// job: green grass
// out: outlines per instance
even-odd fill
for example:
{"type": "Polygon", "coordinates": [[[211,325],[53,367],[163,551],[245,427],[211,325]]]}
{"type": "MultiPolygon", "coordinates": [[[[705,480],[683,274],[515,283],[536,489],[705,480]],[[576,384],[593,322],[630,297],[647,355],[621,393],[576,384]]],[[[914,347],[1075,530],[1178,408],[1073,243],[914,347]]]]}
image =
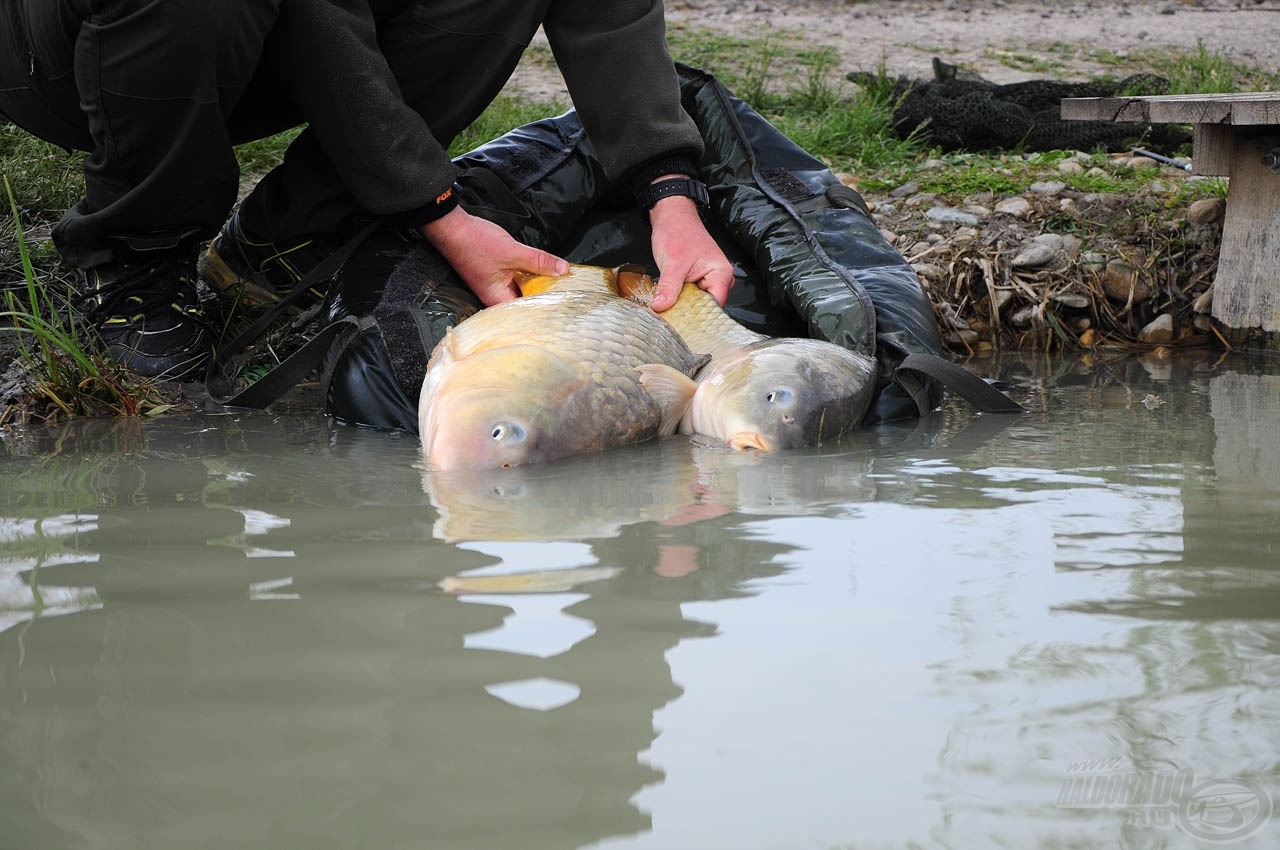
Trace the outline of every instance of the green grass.
{"type": "Polygon", "coordinates": [[[480,117],[454,139],[449,151],[451,156],[460,155],[515,128],[531,122],[563,113],[569,106],[556,102],[545,103],[533,102],[504,95],[498,97],[480,117]]]}
{"type": "Polygon", "coordinates": [[[1049,77],[1061,75],[1067,66],[1063,60],[1055,57],[1047,57],[1038,54],[1009,50],[989,50],[983,52],[986,56],[995,60],[1004,66],[1036,76],[1049,77]]]}
{"type": "MultiPolygon", "coordinates": [[[[115,364],[84,340],[92,338],[78,332],[74,321],[68,322],[64,318],[68,311],[56,302],[49,281],[39,281],[27,247],[15,196],[7,176],[3,181],[16,236],[16,250],[22,270],[24,288],[4,288],[4,310],[0,312],[0,333],[10,338],[19,359],[32,377],[35,392],[44,402],[43,417],[115,414],[136,415],[158,407],[152,385],[115,364]]],[[[15,411],[7,408],[0,420],[15,411]]]]}
{"type": "Polygon", "coordinates": [[[1171,93],[1224,93],[1255,90],[1272,90],[1280,87],[1280,73],[1269,72],[1254,66],[1244,66],[1220,55],[1210,53],[1201,42],[1193,55],[1178,60],[1172,59],[1165,54],[1151,54],[1151,61],[1156,72],[1170,79],[1171,93]]]}
{"type": "Polygon", "coordinates": [[[1155,74],[1169,80],[1171,94],[1224,93],[1243,91],[1268,91],[1280,88],[1280,70],[1270,70],[1254,65],[1238,62],[1220,54],[1211,53],[1199,42],[1195,51],[1188,52],[1173,52],[1164,49],[1139,51],[1119,54],[1104,48],[1081,50],[1078,55],[1097,64],[1113,67],[1117,78],[1141,71],[1155,74]]]}
{"type": "Polygon", "coordinates": [[[280,163],[287,147],[300,132],[302,128],[294,128],[266,138],[245,143],[236,147],[235,151],[242,178],[255,179],[280,163]]]}
{"type": "Polygon", "coordinates": [[[19,199],[25,215],[37,220],[56,220],[64,211],[78,200],[82,192],[81,171],[84,154],[70,153],[29,135],[14,125],[0,121],[0,172],[6,176],[14,194],[19,199]]]}

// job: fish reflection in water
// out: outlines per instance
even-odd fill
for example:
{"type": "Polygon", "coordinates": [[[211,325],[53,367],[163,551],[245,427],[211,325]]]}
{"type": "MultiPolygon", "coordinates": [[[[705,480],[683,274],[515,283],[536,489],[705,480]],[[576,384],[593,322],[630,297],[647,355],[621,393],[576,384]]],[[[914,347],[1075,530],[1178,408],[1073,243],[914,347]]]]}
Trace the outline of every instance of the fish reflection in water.
{"type": "Polygon", "coordinates": [[[875,492],[866,475],[851,474],[850,463],[831,464],[832,452],[798,450],[774,455],[746,454],[694,438],[674,437],[657,442],[563,461],[553,466],[489,470],[423,471],[423,486],[438,514],[434,527],[437,538],[449,542],[477,540],[521,541],[614,538],[628,525],[651,523],[667,526],[683,525],[734,513],[767,515],[867,499],[875,492]]]}

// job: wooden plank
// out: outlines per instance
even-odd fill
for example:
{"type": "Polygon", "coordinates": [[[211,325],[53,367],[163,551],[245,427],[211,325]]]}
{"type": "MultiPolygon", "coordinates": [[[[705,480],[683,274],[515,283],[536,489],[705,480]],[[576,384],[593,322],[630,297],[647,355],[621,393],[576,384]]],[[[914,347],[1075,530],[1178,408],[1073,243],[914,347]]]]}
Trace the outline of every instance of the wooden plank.
{"type": "Polygon", "coordinates": [[[1148,122],[1148,106],[1142,98],[1098,97],[1096,98],[1065,98],[1061,100],[1060,113],[1063,120],[1085,120],[1119,122],[1148,122]]]}
{"type": "Polygon", "coordinates": [[[1210,124],[1198,124],[1193,126],[1192,171],[1196,175],[1217,176],[1229,176],[1234,136],[1240,132],[1229,126],[1210,124]]]}
{"type": "Polygon", "coordinates": [[[1229,329],[1245,333],[1258,329],[1270,335],[1280,334],[1280,180],[1280,176],[1266,167],[1262,159],[1274,148],[1280,147],[1280,132],[1236,135],[1231,158],[1227,206],[1213,298],[1212,316],[1229,329]]]}
{"type": "Polygon", "coordinates": [[[1061,103],[1061,114],[1064,119],[1162,123],[1254,125],[1280,125],[1280,92],[1248,92],[1250,93],[1142,96],[1099,98],[1064,98],[1061,103]]]}
{"type": "Polygon", "coordinates": [[[1280,93],[1277,93],[1277,99],[1264,101],[1240,101],[1233,104],[1232,117],[1232,123],[1236,125],[1261,125],[1280,126],[1280,93]]]}

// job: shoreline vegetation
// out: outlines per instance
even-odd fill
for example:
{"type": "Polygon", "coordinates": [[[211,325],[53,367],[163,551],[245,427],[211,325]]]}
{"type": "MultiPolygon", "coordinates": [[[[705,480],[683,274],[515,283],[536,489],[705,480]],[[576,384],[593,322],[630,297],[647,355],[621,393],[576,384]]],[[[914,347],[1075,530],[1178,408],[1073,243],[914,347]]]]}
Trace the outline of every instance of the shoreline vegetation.
{"type": "MultiPolygon", "coordinates": [[[[870,85],[848,82],[843,69],[831,49],[811,46],[797,33],[744,39],[677,27],[671,34],[672,54],[680,61],[709,71],[794,141],[824,162],[867,199],[877,225],[915,268],[930,297],[949,351],[958,361],[1010,349],[1046,351],[1229,348],[1208,317],[1227,188],[1226,179],[1193,177],[1177,165],[1125,152],[1065,150],[943,153],[920,134],[901,139],[893,128],[894,83],[881,70],[870,85]]],[[[4,176],[0,221],[0,426],[77,416],[136,416],[201,406],[199,388],[140,380],[76,339],[68,304],[77,274],[61,262],[48,236],[53,223],[81,196],[81,155],[57,149],[0,120],[0,175],[4,176]]],[[[1192,52],[1158,51],[1114,57],[1111,81],[1142,72],[1168,78],[1172,94],[1280,89],[1280,73],[1238,63],[1200,48],[1192,52]]],[[[564,111],[563,101],[505,94],[452,147],[456,155],[520,125],[564,111]]],[[[272,332],[241,370],[247,380],[267,371],[312,329],[295,322],[272,332]]],[[[238,147],[244,191],[280,159],[294,132],[238,147]]],[[[1008,54],[1031,79],[1062,75],[1062,58],[1082,47],[1058,45],[1052,65],[1036,66],[1034,57],[1008,54]]],[[[237,305],[222,305],[222,337],[228,340],[255,318],[237,305]]],[[[549,66],[550,53],[535,45],[525,61],[549,66]]],[[[1185,163],[1190,144],[1165,154],[1185,163]]],[[[1108,56],[1100,51],[1087,57],[1094,64],[1108,56]]]]}

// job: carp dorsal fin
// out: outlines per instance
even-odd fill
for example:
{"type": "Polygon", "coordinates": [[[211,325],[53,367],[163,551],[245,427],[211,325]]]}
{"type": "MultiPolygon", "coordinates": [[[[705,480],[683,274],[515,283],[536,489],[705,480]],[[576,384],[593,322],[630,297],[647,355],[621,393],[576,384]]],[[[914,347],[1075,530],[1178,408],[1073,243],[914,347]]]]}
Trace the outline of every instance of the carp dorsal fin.
{"type": "Polygon", "coordinates": [[[615,276],[618,295],[647,307],[651,303],[657,287],[654,278],[641,267],[637,265],[624,265],[617,268],[615,276]]]}
{"type": "Polygon", "coordinates": [[[675,433],[686,413],[699,386],[697,382],[675,368],[662,364],[645,364],[635,368],[640,374],[640,383],[653,399],[660,409],[662,416],[659,432],[661,436],[669,436],[675,433]]]}
{"type": "Polygon", "coordinates": [[[515,274],[515,281],[521,292],[522,296],[526,297],[549,291],[557,291],[598,292],[608,294],[616,294],[615,271],[610,268],[580,264],[570,264],[569,270],[566,274],[557,276],[522,273],[515,274]]]}
{"type": "Polygon", "coordinates": [[[540,275],[523,272],[519,272],[514,275],[515,282],[523,297],[527,297],[545,292],[558,281],[560,277],[549,275],[540,275]]]}

